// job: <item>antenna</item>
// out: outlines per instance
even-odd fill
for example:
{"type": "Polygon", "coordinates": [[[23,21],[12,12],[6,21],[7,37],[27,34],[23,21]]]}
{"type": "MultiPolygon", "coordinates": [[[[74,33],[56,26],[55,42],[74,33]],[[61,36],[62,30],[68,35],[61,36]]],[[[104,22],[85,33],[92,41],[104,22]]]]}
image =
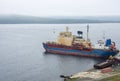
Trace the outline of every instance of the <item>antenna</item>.
{"type": "Polygon", "coordinates": [[[105,45],[105,31],[103,31],[103,41],[105,45]]]}
{"type": "Polygon", "coordinates": [[[89,39],[89,25],[87,25],[87,42],[89,39]]]}
{"type": "Polygon", "coordinates": [[[105,31],[103,31],[103,40],[105,40],[105,31]]]}
{"type": "Polygon", "coordinates": [[[55,29],[53,29],[53,33],[55,33],[55,29]]]}

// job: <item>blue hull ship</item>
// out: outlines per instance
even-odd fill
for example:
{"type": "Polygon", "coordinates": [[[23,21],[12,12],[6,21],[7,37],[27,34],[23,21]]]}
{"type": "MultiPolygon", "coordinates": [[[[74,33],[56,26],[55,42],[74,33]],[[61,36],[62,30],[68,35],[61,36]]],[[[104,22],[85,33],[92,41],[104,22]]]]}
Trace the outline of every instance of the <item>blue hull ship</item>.
{"type": "Polygon", "coordinates": [[[106,41],[100,40],[99,40],[97,44],[93,46],[90,41],[88,37],[88,25],[87,27],[87,40],[84,39],[82,35],[83,34],[82,31],[78,31],[79,36],[72,35],[72,34],[73,33],[69,32],[68,27],[67,27],[65,32],[60,32],[60,34],[59,34],[57,42],[49,42],[43,43],[43,47],[45,48],[47,54],[48,53],[57,54],[72,55],[78,56],[93,57],[105,57],[105,58],[107,57],[116,55],[119,51],[116,47],[115,44],[115,42],[112,42],[111,39],[106,39],[106,41]]]}
{"type": "Polygon", "coordinates": [[[64,48],[62,45],[61,47],[57,46],[55,47],[45,43],[43,43],[43,45],[46,51],[46,53],[60,54],[71,55],[79,56],[92,57],[105,57],[106,58],[110,56],[110,55],[114,56],[115,55],[119,52],[118,50],[114,50],[102,49],[93,49],[87,50],[89,49],[85,50],[73,49],[64,48]]]}

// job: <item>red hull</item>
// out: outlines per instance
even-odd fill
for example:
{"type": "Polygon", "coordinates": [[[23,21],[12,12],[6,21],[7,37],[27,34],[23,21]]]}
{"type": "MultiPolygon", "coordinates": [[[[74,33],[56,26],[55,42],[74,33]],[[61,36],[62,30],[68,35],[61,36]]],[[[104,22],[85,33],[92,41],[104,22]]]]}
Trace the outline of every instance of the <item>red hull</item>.
{"type": "Polygon", "coordinates": [[[71,53],[58,51],[53,50],[55,51],[51,50],[53,51],[49,50],[46,50],[45,54],[46,53],[50,53],[55,54],[66,55],[79,56],[85,57],[98,58],[107,58],[109,57],[97,56],[94,54],[88,55],[82,54],[72,53],[71,51],[71,53]]]}

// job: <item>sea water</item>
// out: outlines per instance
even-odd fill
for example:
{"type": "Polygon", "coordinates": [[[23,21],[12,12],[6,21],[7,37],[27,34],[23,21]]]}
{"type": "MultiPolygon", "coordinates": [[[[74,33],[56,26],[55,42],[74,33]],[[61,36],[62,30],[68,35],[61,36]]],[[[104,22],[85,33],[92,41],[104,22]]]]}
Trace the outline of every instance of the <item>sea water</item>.
{"type": "MultiPolygon", "coordinates": [[[[83,35],[86,40],[87,28],[87,24],[0,24],[0,81],[60,81],[64,80],[59,77],[61,75],[71,75],[75,73],[85,71],[90,69],[93,68],[93,65],[103,60],[101,59],[97,59],[81,57],[64,55],[44,54],[44,50],[45,51],[42,45],[43,42],[50,41],[57,41],[57,37],[61,31],[65,31],[66,26],[70,27],[69,28],[69,31],[73,32],[73,34],[77,35],[77,31],[83,31],[83,35]]],[[[98,42],[96,41],[103,39],[104,36],[107,39],[111,38],[112,40],[116,42],[116,46],[120,49],[120,24],[118,23],[106,23],[102,24],[89,24],[89,38],[92,42],[94,44],[98,42]]]]}

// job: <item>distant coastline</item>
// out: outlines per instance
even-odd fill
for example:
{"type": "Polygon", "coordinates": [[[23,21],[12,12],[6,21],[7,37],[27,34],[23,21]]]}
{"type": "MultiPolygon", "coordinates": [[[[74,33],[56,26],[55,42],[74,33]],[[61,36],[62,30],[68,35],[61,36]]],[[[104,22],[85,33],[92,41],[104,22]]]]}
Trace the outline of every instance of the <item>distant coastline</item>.
{"type": "Polygon", "coordinates": [[[83,16],[79,17],[81,16],[76,16],[68,17],[70,16],[66,17],[68,16],[63,16],[49,17],[41,17],[31,16],[17,15],[0,15],[0,24],[72,24],[87,23],[120,23],[120,16],[87,16],[81,17],[83,16]]]}

